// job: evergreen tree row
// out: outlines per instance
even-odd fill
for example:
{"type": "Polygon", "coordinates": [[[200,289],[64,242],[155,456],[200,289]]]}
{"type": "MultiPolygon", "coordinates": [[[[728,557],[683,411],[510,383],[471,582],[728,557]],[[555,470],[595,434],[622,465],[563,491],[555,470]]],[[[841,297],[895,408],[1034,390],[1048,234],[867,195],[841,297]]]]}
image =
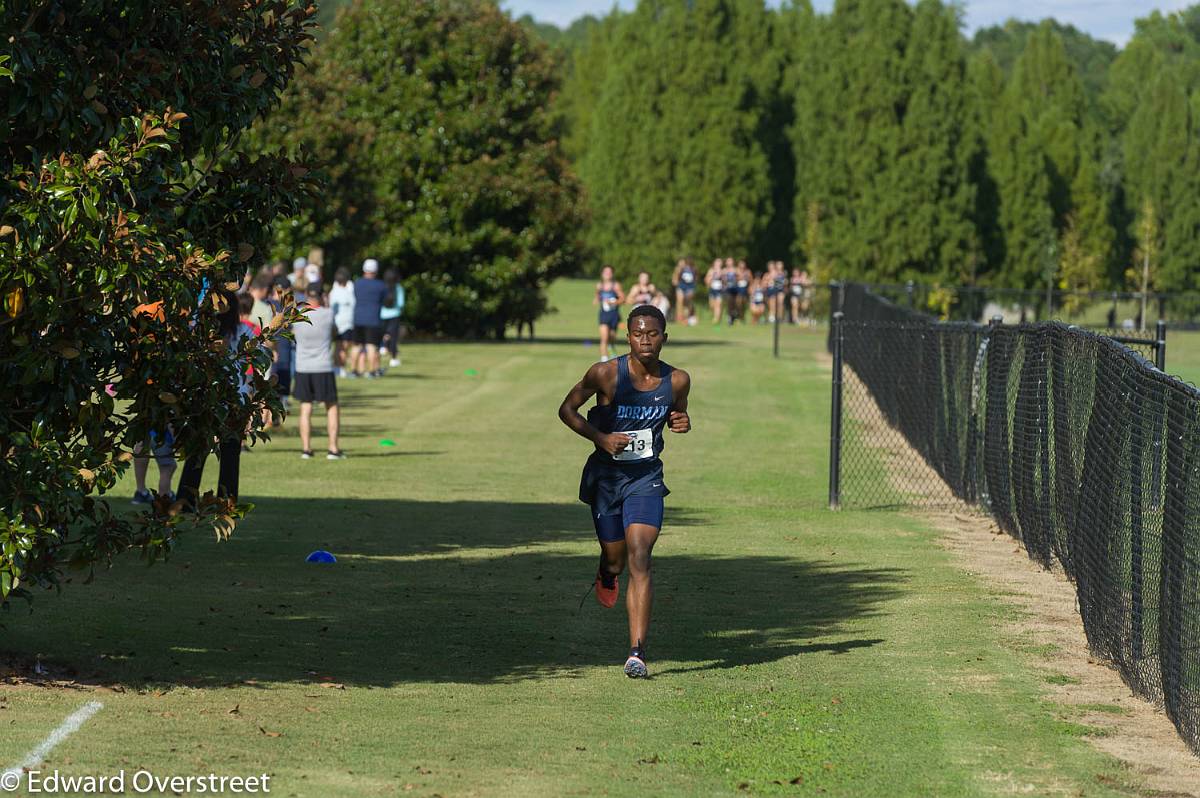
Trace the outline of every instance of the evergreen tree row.
{"type": "Polygon", "coordinates": [[[594,259],[612,264],[625,276],[646,268],[662,279],[676,257],[747,256],[753,264],[784,256],[808,265],[817,277],[1041,288],[1147,288],[1174,290],[1200,288],[1195,266],[1200,263],[1200,145],[1194,132],[1200,110],[1200,9],[1143,19],[1123,52],[1055,22],[1011,24],[964,38],[958,7],[938,0],[837,0],[830,15],[816,14],[805,0],[772,11],[760,0],[641,0],[633,11],[578,23],[571,37],[559,37],[565,85],[554,106],[565,125],[563,145],[587,189],[592,220],[585,233],[594,259]]]}

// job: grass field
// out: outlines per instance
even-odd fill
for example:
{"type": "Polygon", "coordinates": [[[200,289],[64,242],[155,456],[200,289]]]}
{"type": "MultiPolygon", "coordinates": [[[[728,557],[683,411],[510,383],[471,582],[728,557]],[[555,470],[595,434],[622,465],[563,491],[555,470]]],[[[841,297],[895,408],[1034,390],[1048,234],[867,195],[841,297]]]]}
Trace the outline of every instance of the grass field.
{"type": "Polygon", "coordinates": [[[0,769],[17,763],[79,705],[98,699],[105,707],[53,752],[42,769],[97,775],[145,767],[158,775],[273,775],[272,794],[289,796],[430,795],[716,795],[955,796],[999,794],[1126,795],[1138,792],[1130,774],[1088,745],[1089,729],[1041,694],[1057,678],[1053,655],[1003,631],[1014,610],[952,560],[923,522],[898,514],[825,511],[829,374],[818,359],[823,333],[786,329],[781,359],[771,358],[769,329],[672,328],[665,359],[692,372],[694,433],[669,437],[665,460],[672,494],[656,557],[657,612],[648,646],[654,679],[631,683],[619,671],[625,652],[625,612],[578,602],[594,573],[597,549],[586,509],[574,499],[587,445],[557,422],[556,405],[597,354],[588,283],[556,284],[552,301],[563,311],[538,326],[539,342],[409,345],[402,366],[382,381],[343,383],[346,462],[300,461],[296,437],[285,433],[243,459],[243,496],[258,507],[227,544],[190,537],[168,563],[146,568],[131,557],[87,586],[77,583],[4,616],[0,650],[78,672],[79,687],[0,685],[0,769]],[[337,566],[305,565],[304,556],[318,547],[337,553],[337,566]]]}

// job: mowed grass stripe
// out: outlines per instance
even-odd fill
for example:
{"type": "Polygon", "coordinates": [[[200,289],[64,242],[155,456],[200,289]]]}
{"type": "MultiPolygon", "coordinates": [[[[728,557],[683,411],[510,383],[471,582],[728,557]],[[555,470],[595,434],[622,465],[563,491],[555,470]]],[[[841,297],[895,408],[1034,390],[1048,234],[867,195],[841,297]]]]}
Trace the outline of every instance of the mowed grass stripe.
{"type": "MultiPolygon", "coordinates": [[[[1053,664],[1024,653],[999,630],[1012,612],[953,563],[926,525],[898,514],[824,511],[829,387],[821,333],[785,329],[782,359],[773,359],[768,329],[673,328],[665,358],[693,374],[695,434],[667,440],[668,517],[656,559],[657,607],[650,650],[655,679],[631,684],[618,671],[625,644],[624,612],[577,604],[595,568],[596,547],[587,512],[574,498],[587,445],[557,423],[557,403],[596,355],[589,283],[566,280],[551,295],[563,312],[538,326],[546,342],[407,345],[403,367],[381,381],[344,382],[347,462],[301,461],[292,430],[244,458],[244,494],[258,508],[227,545],[189,537],[169,563],[148,569],[129,558],[88,585],[39,598],[35,615],[9,614],[3,647],[75,668],[125,692],[104,693],[105,710],[55,752],[51,765],[78,774],[138,766],[171,773],[273,773],[273,792],[288,795],[648,795],[811,794],[845,795],[1120,794],[1126,776],[1038,693],[1053,664]],[[302,563],[313,548],[329,548],[342,559],[330,568],[302,563]]],[[[1,720],[17,733],[0,736],[0,754],[38,740],[78,704],[80,692],[9,687],[1,720]]]]}

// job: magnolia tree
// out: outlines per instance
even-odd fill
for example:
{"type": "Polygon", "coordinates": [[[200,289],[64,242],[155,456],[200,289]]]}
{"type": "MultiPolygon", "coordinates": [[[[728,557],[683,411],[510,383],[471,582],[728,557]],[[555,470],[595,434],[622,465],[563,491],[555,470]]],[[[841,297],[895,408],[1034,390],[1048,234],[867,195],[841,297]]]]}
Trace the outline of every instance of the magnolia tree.
{"type": "Polygon", "coordinates": [[[557,123],[548,106],[559,84],[553,55],[490,0],[360,0],[344,6],[335,26],[314,50],[311,64],[288,89],[281,108],[256,129],[256,144],[267,152],[292,152],[302,146],[328,165],[329,186],[320,199],[278,228],[281,252],[295,252],[320,242],[331,265],[355,266],[368,255],[398,269],[410,291],[405,317],[419,329],[459,336],[503,336],[507,324],[533,320],[546,309],[545,286],[554,278],[577,269],[583,215],[581,189],[559,147],[557,123]]]}
{"type": "Polygon", "coordinates": [[[113,0],[81,3],[52,0],[9,0],[0,8],[0,238],[0,383],[5,387],[0,423],[0,604],[61,583],[66,569],[87,571],[134,547],[151,561],[170,552],[181,530],[203,524],[224,539],[248,508],[222,496],[204,495],[194,511],[162,497],[145,513],[116,515],[103,497],[128,467],[134,446],[170,430],[179,457],[207,453],[222,436],[259,435],[263,410],[278,416],[282,406],[264,374],[270,362],[261,345],[297,316],[289,307],[261,337],[232,350],[217,324],[230,288],[261,263],[273,219],[293,214],[314,185],[305,165],[271,157],[249,158],[238,149],[241,133],[276,104],[311,38],[313,8],[281,0],[113,0]],[[252,396],[240,396],[237,383],[245,375],[253,386],[252,396]]]}

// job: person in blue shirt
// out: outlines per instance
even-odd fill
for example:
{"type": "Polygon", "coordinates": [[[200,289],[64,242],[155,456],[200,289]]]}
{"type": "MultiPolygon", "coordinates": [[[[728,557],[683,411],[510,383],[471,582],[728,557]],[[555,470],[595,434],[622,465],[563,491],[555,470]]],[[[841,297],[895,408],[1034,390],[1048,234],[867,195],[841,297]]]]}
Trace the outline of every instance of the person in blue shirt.
{"type": "Polygon", "coordinates": [[[399,282],[397,270],[392,267],[385,271],[383,280],[389,292],[392,304],[390,306],[385,303],[380,312],[383,328],[382,348],[390,355],[389,367],[397,367],[401,365],[401,361],[398,351],[398,345],[402,312],[405,304],[405,293],[403,285],[399,282]]]}
{"type": "Polygon", "coordinates": [[[594,364],[566,396],[559,409],[560,420],[595,446],[581,477],[579,499],[589,505],[602,554],[593,585],[600,605],[611,608],[617,603],[620,572],[630,570],[626,600],[631,648],[623,672],[632,679],[647,677],[645,645],[652,605],[651,553],[662,527],[666,489],[660,456],[664,447],[664,429],[683,434],[691,430],[688,402],[691,384],[688,373],[659,360],[666,339],[666,316],[652,304],[635,308],[627,319],[630,353],[607,362],[594,364]],[[596,403],[585,418],[578,410],[595,395],[596,403]]]}
{"type": "Polygon", "coordinates": [[[354,308],[353,349],[351,355],[351,377],[365,376],[369,378],[382,376],[379,351],[383,335],[383,323],[381,312],[385,304],[394,303],[394,292],[390,292],[384,281],[378,278],[379,264],[375,259],[366,259],[363,264],[363,276],[354,282],[355,304],[354,308]]]}

